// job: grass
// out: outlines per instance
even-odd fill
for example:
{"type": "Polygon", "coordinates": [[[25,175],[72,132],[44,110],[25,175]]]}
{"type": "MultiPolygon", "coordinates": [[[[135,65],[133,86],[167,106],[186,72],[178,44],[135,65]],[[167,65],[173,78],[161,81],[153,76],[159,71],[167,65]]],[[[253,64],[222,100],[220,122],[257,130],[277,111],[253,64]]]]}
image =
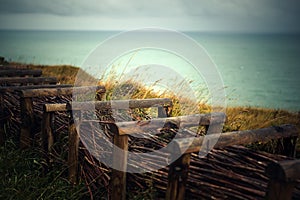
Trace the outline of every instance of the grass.
{"type": "Polygon", "coordinates": [[[71,186],[66,178],[61,175],[67,171],[67,166],[56,166],[46,176],[43,174],[46,161],[45,160],[41,150],[34,148],[20,151],[19,149],[12,140],[7,140],[5,145],[0,147],[0,199],[50,199],[83,199],[88,196],[84,185],[80,184],[76,186],[71,186]]]}
{"type": "MultiPolygon", "coordinates": [[[[7,140],[5,145],[0,147],[0,199],[85,199],[90,197],[83,183],[81,183],[77,186],[71,186],[66,178],[62,175],[66,173],[67,169],[66,165],[60,165],[54,166],[47,176],[44,176],[43,171],[46,162],[41,150],[34,148],[24,151],[20,151],[13,140],[7,140]]],[[[295,124],[300,131],[300,113],[294,113],[282,110],[274,109],[257,108],[247,107],[230,107],[226,109],[227,119],[223,129],[224,132],[242,130],[262,128],[275,125],[288,124],[295,124]]],[[[131,91],[130,98],[142,98],[169,97],[173,99],[174,106],[173,111],[173,115],[179,115],[191,112],[196,109],[197,112],[205,113],[210,112],[211,108],[204,103],[194,106],[189,106],[191,102],[187,99],[180,99],[183,103],[179,105],[179,99],[173,93],[165,93],[159,95],[152,90],[134,82],[118,83],[114,77],[109,81],[100,83],[107,88],[106,100],[116,98],[118,93],[120,98],[125,96],[121,93],[126,90],[131,91]]],[[[60,84],[74,84],[77,73],[79,69],[72,66],[40,66],[30,65],[29,68],[36,69],[43,69],[43,76],[53,76],[57,77],[60,84]]],[[[274,143],[270,143],[263,145],[258,142],[250,146],[252,148],[272,151],[274,148],[274,143]]],[[[146,193],[152,193],[155,189],[151,187],[149,191],[142,191],[139,196],[129,196],[135,199],[144,199],[153,198],[146,193]]],[[[86,75],[87,79],[91,78],[87,73],[86,75]]],[[[298,153],[300,150],[300,146],[298,142],[298,153]]]]}

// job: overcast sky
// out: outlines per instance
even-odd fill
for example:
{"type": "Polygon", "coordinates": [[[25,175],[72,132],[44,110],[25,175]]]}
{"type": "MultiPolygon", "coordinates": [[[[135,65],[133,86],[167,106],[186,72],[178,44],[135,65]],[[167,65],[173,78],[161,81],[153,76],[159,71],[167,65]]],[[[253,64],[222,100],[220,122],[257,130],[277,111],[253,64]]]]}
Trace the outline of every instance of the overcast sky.
{"type": "Polygon", "coordinates": [[[99,30],[127,30],[146,27],[159,27],[184,31],[188,30],[205,31],[228,31],[251,32],[287,32],[300,31],[300,0],[85,0],[0,0],[0,29],[44,29],[99,30]]]}

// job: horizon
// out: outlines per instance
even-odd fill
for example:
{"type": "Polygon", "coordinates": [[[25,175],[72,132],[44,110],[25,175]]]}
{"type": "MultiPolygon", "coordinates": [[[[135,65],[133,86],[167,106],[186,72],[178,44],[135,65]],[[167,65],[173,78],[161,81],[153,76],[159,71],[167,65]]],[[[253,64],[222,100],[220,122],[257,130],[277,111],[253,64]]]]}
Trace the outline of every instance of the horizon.
{"type": "MultiPolygon", "coordinates": [[[[173,31],[181,33],[188,33],[209,34],[222,34],[226,35],[235,34],[240,35],[238,34],[243,34],[248,35],[246,34],[253,35],[300,35],[300,30],[298,31],[247,31],[234,31],[224,30],[220,31],[202,30],[178,30],[166,29],[160,28],[160,29],[173,31]]],[[[119,33],[137,30],[140,30],[138,29],[127,30],[111,29],[112,30],[106,29],[1,29],[0,27],[0,31],[4,32],[6,31],[10,31],[31,32],[29,31],[38,32],[108,32],[119,33]]],[[[143,27],[146,28],[154,28],[152,27],[143,27]]],[[[159,29],[159,27],[155,28],[159,29]]]]}

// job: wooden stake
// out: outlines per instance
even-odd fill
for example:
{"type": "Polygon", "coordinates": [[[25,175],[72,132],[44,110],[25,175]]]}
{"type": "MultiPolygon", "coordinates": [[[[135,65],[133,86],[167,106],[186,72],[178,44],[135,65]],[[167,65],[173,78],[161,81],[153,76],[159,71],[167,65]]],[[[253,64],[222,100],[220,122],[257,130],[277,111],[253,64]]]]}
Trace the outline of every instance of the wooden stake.
{"type": "Polygon", "coordinates": [[[24,98],[22,98],[20,99],[21,115],[22,125],[21,123],[20,142],[20,148],[23,149],[30,147],[32,142],[32,134],[31,132],[35,124],[35,121],[33,109],[33,105],[32,98],[28,97],[24,98]]]}
{"type": "Polygon", "coordinates": [[[287,161],[275,162],[268,165],[266,169],[267,176],[271,179],[270,180],[268,187],[268,191],[266,195],[266,198],[272,200],[288,200],[292,198],[293,190],[297,183],[297,179],[299,179],[300,177],[300,160],[289,160],[287,161]]]}
{"type": "Polygon", "coordinates": [[[127,168],[128,144],[128,136],[126,135],[119,135],[118,131],[118,127],[114,124],[113,123],[110,127],[112,132],[114,133],[114,137],[113,158],[113,164],[111,184],[112,194],[112,199],[115,200],[125,200],[126,198],[126,172],[127,168]]]}
{"type": "Polygon", "coordinates": [[[77,184],[78,164],[78,159],[79,141],[79,135],[77,131],[76,126],[73,120],[70,120],[69,131],[69,138],[68,136],[69,142],[69,152],[68,156],[69,174],[69,179],[70,183],[74,185],[77,184]]]}
{"type": "Polygon", "coordinates": [[[175,161],[170,165],[169,169],[168,180],[168,184],[166,194],[166,199],[169,200],[180,200],[184,199],[186,186],[187,181],[188,177],[188,171],[190,163],[190,158],[191,154],[183,154],[175,161]]]}
{"type": "Polygon", "coordinates": [[[0,95],[0,145],[3,145],[5,141],[5,122],[6,122],[5,118],[6,118],[4,110],[4,98],[2,92],[0,95]]]}
{"type": "Polygon", "coordinates": [[[50,112],[45,112],[43,113],[42,126],[42,135],[43,147],[44,149],[47,154],[51,153],[51,150],[54,143],[54,139],[52,127],[52,120],[54,116],[54,113],[50,112]]]}

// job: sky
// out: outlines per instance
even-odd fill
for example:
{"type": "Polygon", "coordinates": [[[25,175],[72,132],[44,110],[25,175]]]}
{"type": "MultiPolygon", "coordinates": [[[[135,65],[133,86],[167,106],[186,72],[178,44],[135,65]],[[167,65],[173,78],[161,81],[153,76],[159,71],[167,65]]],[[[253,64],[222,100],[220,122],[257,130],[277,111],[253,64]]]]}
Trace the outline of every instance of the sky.
{"type": "Polygon", "coordinates": [[[147,27],[153,27],[164,28],[181,31],[214,31],[237,32],[300,32],[300,0],[150,0],[54,0],[0,0],[0,29],[60,30],[129,30],[147,27]]]}

